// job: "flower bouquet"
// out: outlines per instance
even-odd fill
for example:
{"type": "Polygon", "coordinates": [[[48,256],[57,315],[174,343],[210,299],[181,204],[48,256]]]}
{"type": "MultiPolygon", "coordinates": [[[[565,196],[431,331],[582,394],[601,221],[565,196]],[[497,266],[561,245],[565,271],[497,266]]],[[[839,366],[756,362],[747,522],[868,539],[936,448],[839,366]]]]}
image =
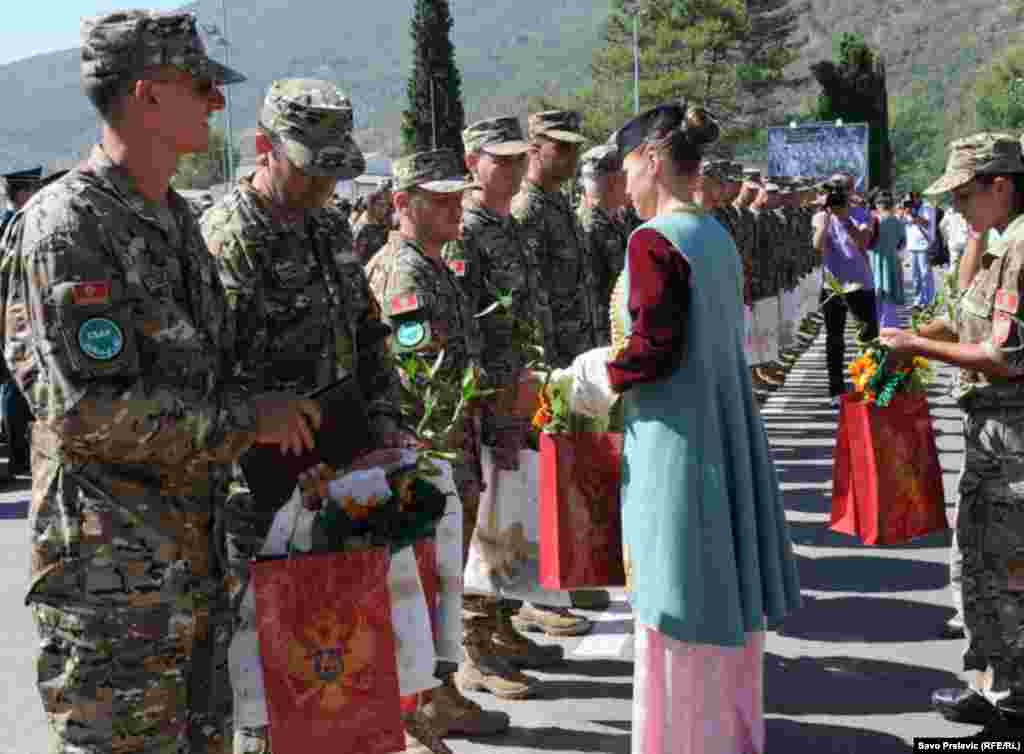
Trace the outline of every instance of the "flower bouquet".
{"type": "Polygon", "coordinates": [[[320,750],[345,740],[346,750],[359,754],[383,754],[404,749],[400,698],[438,685],[433,673],[436,657],[431,619],[444,599],[438,594],[440,570],[428,547],[419,560],[413,546],[434,539],[441,518],[453,512],[450,498],[457,500],[450,462],[459,458],[458,433],[478,391],[475,373],[468,373],[453,386],[442,372],[444,354],[429,362],[417,354],[401,359],[403,415],[419,417],[413,432],[422,447],[400,451],[378,451],[360,459],[360,470],[348,471],[323,463],[303,472],[293,496],[276,516],[261,559],[252,565],[253,580],[248,611],[252,625],[242,628],[232,645],[236,694],[245,697],[241,724],[269,724],[276,747],[286,750],[320,750]],[[436,568],[421,577],[420,570],[432,563],[436,568]]]}
{"type": "Polygon", "coordinates": [[[831,529],[859,537],[865,545],[895,544],[947,528],[942,478],[925,389],[932,377],[932,370],[927,360],[917,357],[908,362],[899,361],[882,345],[871,342],[849,368],[855,392],[844,395],[841,404],[834,464],[831,529]]]}

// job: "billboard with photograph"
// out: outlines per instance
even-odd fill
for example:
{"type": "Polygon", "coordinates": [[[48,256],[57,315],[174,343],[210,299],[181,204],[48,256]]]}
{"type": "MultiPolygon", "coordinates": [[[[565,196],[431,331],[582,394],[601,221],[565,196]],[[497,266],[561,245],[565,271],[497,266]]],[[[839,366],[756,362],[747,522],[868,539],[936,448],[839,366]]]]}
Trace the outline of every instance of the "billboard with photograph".
{"type": "Polygon", "coordinates": [[[808,176],[816,178],[826,178],[836,173],[852,175],[857,179],[856,190],[862,193],[868,189],[869,161],[868,157],[869,129],[867,124],[836,125],[831,123],[814,123],[788,127],[773,127],[768,129],[768,176],[808,176]]]}

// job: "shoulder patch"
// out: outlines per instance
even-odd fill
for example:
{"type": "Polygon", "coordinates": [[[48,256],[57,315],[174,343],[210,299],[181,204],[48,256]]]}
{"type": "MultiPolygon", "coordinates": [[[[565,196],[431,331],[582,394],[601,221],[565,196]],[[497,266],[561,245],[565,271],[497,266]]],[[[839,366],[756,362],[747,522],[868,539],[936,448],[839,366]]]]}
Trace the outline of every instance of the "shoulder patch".
{"type": "Polygon", "coordinates": [[[78,329],[77,338],[80,349],[87,356],[96,361],[111,361],[119,356],[124,348],[124,335],[119,324],[111,319],[103,317],[93,317],[82,322],[78,329]]]}
{"type": "Polygon", "coordinates": [[[1013,314],[1017,313],[1019,305],[1019,294],[1004,288],[997,290],[995,298],[995,308],[1001,311],[1013,314]]]}
{"type": "Polygon", "coordinates": [[[394,296],[390,301],[390,312],[392,316],[411,312],[420,309],[422,305],[418,295],[414,293],[404,294],[394,296]]]}
{"type": "Polygon", "coordinates": [[[76,284],[72,290],[72,300],[75,305],[108,305],[111,300],[112,282],[109,280],[102,280],[98,281],[89,281],[76,284]]]}
{"type": "Polygon", "coordinates": [[[399,350],[403,351],[408,350],[414,350],[429,341],[429,324],[421,321],[406,321],[399,324],[395,333],[395,342],[399,350]]]}

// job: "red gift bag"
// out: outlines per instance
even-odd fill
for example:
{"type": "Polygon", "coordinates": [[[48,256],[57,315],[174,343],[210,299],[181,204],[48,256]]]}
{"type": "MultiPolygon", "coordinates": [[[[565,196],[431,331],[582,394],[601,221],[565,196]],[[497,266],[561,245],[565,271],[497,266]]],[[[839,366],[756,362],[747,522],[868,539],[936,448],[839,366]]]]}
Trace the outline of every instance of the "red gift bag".
{"type": "Polygon", "coordinates": [[[886,408],[881,408],[861,400],[859,394],[846,394],[842,398],[834,463],[831,530],[859,537],[864,544],[872,545],[904,543],[918,537],[948,528],[941,471],[926,396],[919,394],[897,394],[886,408]]]}
{"type": "Polygon", "coordinates": [[[352,754],[386,754],[404,750],[405,743],[400,711],[395,642],[387,577],[391,557],[385,547],[353,552],[320,554],[255,562],[251,565],[271,738],[275,751],[306,752],[337,750],[341,745],[352,754]]]}
{"type": "Polygon", "coordinates": [[[619,433],[582,432],[559,434],[540,434],[540,583],[543,588],[559,590],[598,587],[620,587],[626,584],[623,551],[620,503],[621,463],[623,436],[619,433]]]}

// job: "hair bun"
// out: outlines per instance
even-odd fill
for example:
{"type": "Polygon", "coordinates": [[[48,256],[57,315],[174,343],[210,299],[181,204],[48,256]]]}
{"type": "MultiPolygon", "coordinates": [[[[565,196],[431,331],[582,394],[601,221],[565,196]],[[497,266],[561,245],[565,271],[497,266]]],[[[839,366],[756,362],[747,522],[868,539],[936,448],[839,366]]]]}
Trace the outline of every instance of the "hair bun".
{"type": "Polygon", "coordinates": [[[695,146],[701,147],[716,142],[720,136],[720,129],[718,123],[708,111],[701,107],[689,107],[684,122],[684,130],[688,141],[695,146]]]}

